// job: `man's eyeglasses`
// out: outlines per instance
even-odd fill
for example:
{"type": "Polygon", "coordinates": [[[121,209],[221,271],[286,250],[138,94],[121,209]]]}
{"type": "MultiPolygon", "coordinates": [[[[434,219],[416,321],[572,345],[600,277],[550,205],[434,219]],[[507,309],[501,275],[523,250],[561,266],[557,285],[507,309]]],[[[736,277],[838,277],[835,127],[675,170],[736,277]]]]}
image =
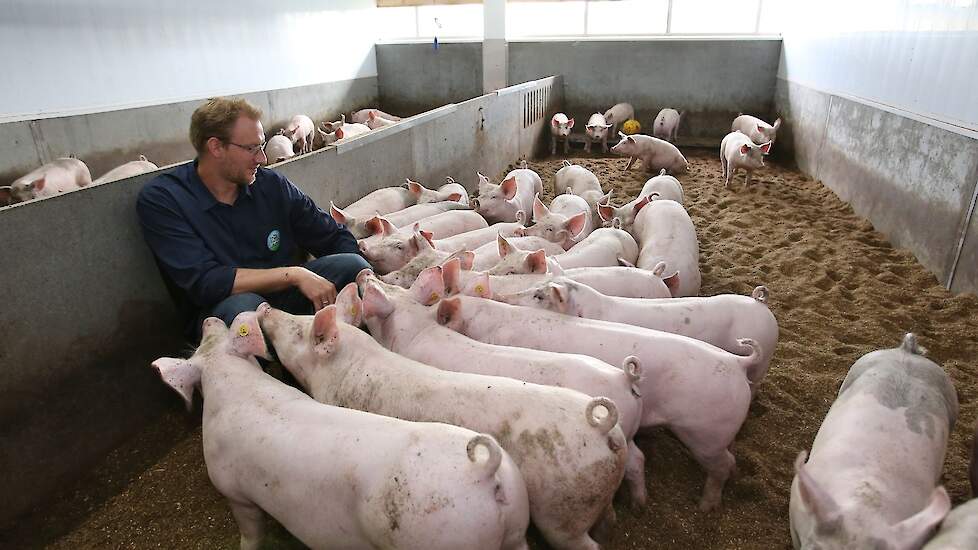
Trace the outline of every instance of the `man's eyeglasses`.
{"type": "Polygon", "coordinates": [[[251,155],[254,156],[258,155],[260,151],[263,153],[268,142],[263,142],[259,144],[247,146],[228,141],[226,143],[230,145],[233,145],[246,151],[251,155]]]}

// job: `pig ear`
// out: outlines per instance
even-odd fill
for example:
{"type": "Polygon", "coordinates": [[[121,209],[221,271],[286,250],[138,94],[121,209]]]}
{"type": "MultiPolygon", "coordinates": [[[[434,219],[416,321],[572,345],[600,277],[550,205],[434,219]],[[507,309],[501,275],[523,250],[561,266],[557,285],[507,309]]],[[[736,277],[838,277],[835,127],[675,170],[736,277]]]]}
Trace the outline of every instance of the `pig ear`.
{"type": "Polygon", "coordinates": [[[345,213],[340,209],[331,201],[330,204],[330,215],[336,222],[341,223],[347,225],[347,217],[345,213]]]}
{"type": "Polygon", "coordinates": [[[432,305],[443,297],[445,293],[445,285],[442,273],[442,269],[439,265],[423,270],[409,289],[414,300],[423,305],[432,305]]]}
{"type": "Polygon", "coordinates": [[[553,127],[557,127],[558,126],[558,122],[556,118],[556,116],[555,116],[551,118],[551,123],[553,127]]]}
{"type": "Polygon", "coordinates": [[[461,308],[461,301],[457,296],[440,301],[437,312],[437,322],[441,325],[448,325],[458,314],[461,308]]]}
{"type": "Polygon", "coordinates": [[[547,285],[554,300],[558,307],[558,310],[563,313],[567,311],[568,303],[567,304],[568,298],[566,286],[552,282],[547,285]]]}
{"type": "Polygon", "coordinates": [[[188,411],[192,410],[194,388],[200,384],[200,369],[188,360],[164,357],[152,362],[152,366],[158,373],[163,381],[178,393],[184,401],[188,411]]]}
{"type": "Polygon", "coordinates": [[[479,181],[479,185],[480,187],[491,184],[491,182],[488,177],[481,173],[482,172],[477,172],[477,174],[479,181]]]}
{"type": "Polygon", "coordinates": [[[539,199],[539,192],[535,196],[533,204],[533,220],[537,221],[541,218],[549,214],[549,210],[543,202],[539,199]]]}
{"type": "Polygon", "coordinates": [[[796,475],[798,479],[798,486],[802,502],[808,510],[812,512],[817,524],[821,527],[825,527],[835,524],[841,519],[839,507],[828,493],[818,486],[816,481],[810,475],[805,467],[806,451],[801,451],[796,459],[795,464],[796,475]]]}
{"type": "Polygon", "coordinates": [[[337,312],[335,304],[331,304],[315,313],[312,329],[312,342],[314,350],[320,354],[330,353],[335,347],[339,334],[339,328],[337,324],[337,312]]]}
{"type": "Polygon", "coordinates": [[[474,263],[474,259],[475,255],[473,251],[466,250],[462,250],[454,253],[448,259],[455,258],[459,258],[462,270],[472,270],[474,263]]]}
{"type": "Polygon", "coordinates": [[[655,265],[651,271],[656,276],[662,278],[662,274],[664,271],[666,266],[666,262],[660,261],[655,265]]]}
{"type": "Polygon", "coordinates": [[[482,298],[491,299],[493,298],[490,281],[490,276],[486,273],[480,273],[465,290],[465,294],[482,298]]]}
{"type": "Polygon", "coordinates": [[[918,547],[923,544],[932,532],[948,513],[951,507],[950,499],[944,487],[940,486],[933,491],[927,506],[916,514],[900,522],[894,526],[896,538],[902,542],[906,542],[918,547]]]}
{"type": "Polygon", "coordinates": [[[339,139],[343,139],[344,135],[344,133],[342,127],[335,130],[335,136],[339,139]]]}
{"type": "Polygon", "coordinates": [[[231,339],[230,344],[232,353],[242,357],[257,356],[271,361],[271,359],[264,336],[261,330],[256,311],[246,311],[237,315],[230,325],[231,339]]]}
{"type": "Polygon", "coordinates": [[[370,111],[369,110],[368,115],[369,120],[375,120],[377,115],[375,111],[370,111]]]}
{"type": "Polygon", "coordinates": [[[777,119],[776,119],[772,126],[776,130],[780,127],[781,123],[781,121],[780,117],[777,119]]]}
{"type": "Polygon", "coordinates": [[[651,195],[649,195],[644,197],[639,201],[635,204],[633,212],[637,215],[641,210],[643,208],[649,204],[651,200],[651,195]]]}
{"type": "Polygon", "coordinates": [[[358,327],[362,324],[362,301],[359,296],[356,282],[351,282],[343,288],[337,296],[335,302],[339,320],[353,326],[358,327]]]}
{"type": "Polygon", "coordinates": [[[743,144],[740,148],[740,152],[743,156],[744,155],[748,154],[750,147],[748,144],[743,144]]]}
{"type": "Polygon", "coordinates": [[[29,188],[35,191],[39,191],[44,189],[46,181],[46,177],[42,177],[33,181],[29,184],[29,188]]]}
{"type": "Polygon", "coordinates": [[[434,247],[433,238],[433,232],[420,229],[419,223],[419,229],[417,229],[417,232],[420,233],[431,246],[434,247]]]}
{"type": "Polygon", "coordinates": [[[600,217],[603,221],[607,221],[613,218],[614,214],[613,207],[607,204],[598,204],[598,212],[600,217]]]}
{"type": "Polygon", "coordinates": [[[631,136],[628,136],[625,140],[633,144],[635,143],[635,139],[631,136]]]}
{"type": "Polygon", "coordinates": [[[677,297],[679,294],[679,289],[681,280],[679,271],[677,271],[671,275],[662,278],[663,282],[666,286],[670,292],[673,297],[677,297]]]}
{"type": "Polygon", "coordinates": [[[532,252],[526,256],[525,261],[531,273],[538,274],[546,274],[548,268],[545,250],[539,248],[539,250],[532,252]]]}
{"type": "Polygon", "coordinates": [[[458,294],[461,290],[461,278],[460,280],[461,265],[460,258],[454,257],[441,264],[442,269],[442,273],[446,294],[458,294]]]}
{"type": "Polygon", "coordinates": [[[603,125],[599,125],[605,129],[612,127],[612,124],[605,124],[603,125]]]}
{"type": "Polygon", "coordinates": [[[763,134],[766,129],[765,127],[761,125],[757,125],[756,127],[758,132],[760,132],[763,134]]]}
{"type": "Polygon", "coordinates": [[[411,245],[420,253],[422,251],[433,248],[433,244],[428,239],[424,232],[420,231],[416,231],[413,236],[411,241],[411,245]]]}
{"type": "Polygon", "coordinates": [[[396,229],[391,223],[381,216],[374,216],[364,224],[371,235],[389,235],[396,231],[396,229]]]}
{"type": "Polygon", "coordinates": [[[610,205],[610,203],[613,193],[613,189],[612,189],[608,191],[608,193],[599,197],[598,202],[599,204],[602,203],[610,205]]]}
{"type": "Polygon", "coordinates": [[[574,128],[573,127],[575,122],[573,118],[570,118],[568,122],[568,129],[574,128]]]}
{"type": "Polygon", "coordinates": [[[768,142],[760,146],[762,153],[766,155],[769,154],[771,148],[773,143],[774,142],[768,142]]]}
{"type": "Polygon", "coordinates": [[[504,195],[507,200],[512,200],[516,195],[518,187],[517,186],[517,182],[514,176],[503,181],[501,185],[502,191],[504,195]]]}
{"type": "Polygon", "coordinates": [[[513,249],[513,247],[502,234],[497,234],[497,250],[500,258],[505,258],[513,249]]]}
{"type": "Polygon", "coordinates": [[[628,136],[622,132],[620,130],[618,133],[620,138],[622,139],[626,139],[628,136]]]}
{"type": "Polygon", "coordinates": [[[417,197],[420,197],[421,193],[425,190],[424,186],[417,182],[413,181],[409,179],[406,179],[406,187],[411,193],[417,197]]]}
{"type": "Polygon", "coordinates": [[[373,316],[383,319],[388,317],[394,310],[393,304],[378,284],[375,283],[371,284],[368,283],[365,288],[362,299],[362,316],[365,318],[373,316]]]}
{"type": "Polygon", "coordinates": [[[566,225],[567,229],[570,231],[572,238],[577,238],[584,231],[587,221],[587,212],[580,212],[567,220],[566,225]]]}
{"type": "Polygon", "coordinates": [[[461,193],[453,193],[448,196],[448,200],[454,202],[461,202],[463,197],[461,193]]]}

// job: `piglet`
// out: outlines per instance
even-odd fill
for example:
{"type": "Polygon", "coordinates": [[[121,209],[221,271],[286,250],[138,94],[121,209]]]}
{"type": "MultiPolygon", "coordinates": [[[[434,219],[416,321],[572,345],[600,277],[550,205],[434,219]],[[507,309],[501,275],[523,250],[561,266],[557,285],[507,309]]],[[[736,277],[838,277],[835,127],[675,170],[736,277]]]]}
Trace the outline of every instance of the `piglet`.
{"type": "MultiPolygon", "coordinates": [[[[255,311],[238,314],[229,329],[217,317],[204,320],[202,343],[190,359],[160,358],[152,364],[162,377],[191,407],[194,390],[199,386],[204,398],[202,422],[204,460],[213,485],[228,500],[241,534],[241,549],[259,549],[264,529],[264,513],[271,515],[304,544],[312,548],[433,548],[484,547],[507,549],[527,548],[524,535],[528,522],[527,490],[513,461],[492,437],[446,424],[411,422],[317,403],[306,394],[265,374],[253,356],[269,357],[255,311]]],[[[335,345],[335,325],[326,321],[336,316],[335,305],[318,314],[314,324],[320,344],[314,351],[329,354],[335,345]]]]}
{"type": "Polygon", "coordinates": [[[59,158],[45,164],[13,181],[11,185],[0,187],[0,206],[40,198],[45,198],[86,186],[92,183],[91,175],[88,168],[82,161],[75,158],[59,158]]]}
{"type": "Polygon", "coordinates": [[[583,267],[617,266],[621,259],[633,265],[638,256],[638,245],[630,234],[622,230],[611,228],[599,228],[590,233],[587,237],[562,254],[556,255],[552,259],[563,269],[583,267]]]}
{"type": "Polygon", "coordinates": [[[679,272],[679,283],[674,296],[695,296],[699,294],[701,278],[698,262],[699,258],[698,241],[694,225],[689,215],[681,205],[672,200],[655,200],[640,210],[636,217],[631,232],[639,246],[636,268],[651,269],[664,261],[666,265],[666,272],[679,272]]]}
{"type": "Polygon", "coordinates": [[[437,190],[429,189],[422,184],[406,178],[406,186],[417,198],[417,203],[422,204],[445,201],[453,201],[468,205],[468,199],[467,192],[461,185],[457,183],[451,178],[447,178],[448,181],[437,190]]]}
{"type": "Polygon", "coordinates": [[[762,145],[756,145],[745,134],[738,132],[731,132],[722,140],[720,148],[720,158],[725,187],[729,188],[735,173],[738,169],[742,169],[746,172],[745,181],[745,187],[749,186],[750,177],[754,170],[764,167],[763,156],[769,154],[772,143],[768,142],[762,145]]]}
{"type": "Polygon", "coordinates": [[[284,130],[284,135],[292,141],[294,148],[297,144],[299,148],[299,154],[304,154],[312,151],[315,134],[315,126],[312,120],[306,115],[301,114],[293,116],[284,130]]]}
{"type": "Polygon", "coordinates": [[[111,170],[92,182],[94,184],[99,184],[131,177],[141,174],[157,170],[158,166],[150,161],[143,155],[139,155],[139,160],[127,162],[111,170]]]}
{"type": "Polygon", "coordinates": [[[492,269],[505,260],[510,251],[517,250],[532,251],[543,250],[545,254],[556,255],[564,252],[562,245],[550,241],[544,238],[532,236],[506,238],[500,235],[495,243],[486,243],[473,251],[475,256],[472,268],[479,271],[488,270],[493,274],[499,274],[492,269]]]}
{"type": "Polygon", "coordinates": [[[392,115],[378,109],[371,108],[367,108],[352,113],[351,120],[354,123],[366,124],[372,114],[377,117],[396,122],[402,121],[402,118],[394,115],[392,115]]]}
{"type": "Polygon", "coordinates": [[[379,115],[374,110],[368,113],[368,118],[365,124],[372,130],[396,124],[397,121],[386,118],[379,115]]]}
{"type": "Polygon", "coordinates": [[[566,193],[576,195],[584,199],[589,204],[593,225],[597,219],[597,205],[606,200],[610,199],[610,192],[606,195],[603,191],[599,180],[595,174],[583,166],[573,164],[566,160],[562,160],[562,167],[554,174],[554,189],[556,194],[566,193]]]}
{"type": "Polygon", "coordinates": [[[614,153],[630,157],[625,167],[626,171],[630,168],[636,159],[640,159],[646,171],[655,172],[665,168],[669,174],[685,174],[689,168],[688,162],[675,145],[664,140],[642,134],[626,135],[620,132],[621,141],[610,150],[614,153]]]}
{"type": "Polygon", "coordinates": [[[565,113],[556,113],[551,120],[551,154],[556,155],[557,141],[563,141],[564,154],[568,154],[569,144],[569,137],[574,124],[574,118],[569,119],[565,113]]]}
{"type": "Polygon", "coordinates": [[[600,113],[593,113],[590,117],[587,123],[586,128],[585,151],[590,153],[592,143],[601,143],[603,153],[608,151],[607,141],[608,135],[608,129],[612,127],[605,119],[604,115],[600,113]]]}
{"type": "Polygon", "coordinates": [[[488,223],[525,221],[532,208],[533,200],[536,194],[543,193],[543,187],[541,177],[535,172],[527,168],[524,160],[521,168],[513,170],[506,175],[501,184],[495,185],[485,176],[479,173],[479,196],[471,202],[472,207],[487,219],[488,223]]]}
{"type": "Polygon", "coordinates": [[[762,145],[766,143],[774,143],[777,131],[781,124],[781,118],[776,119],[773,125],[769,124],[754,116],[741,114],[734,119],[731,128],[732,132],[740,132],[746,135],[757,145],[762,145]]]}
{"type": "Polygon", "coordinates": [[[538,196],[534,199],[533,212],[533,218],[534,224],[525,231],[527,236],[541,237],[551,242],[560,244],[566,250],[587,237],[594,229],[590,213],[590,207],[586,200],[578,196],[570,194],[562,194],[554,198],[549,208],[542,202],[538,196]]]}
{"type": "Polygon", "coordinates": [[[630,119],[634,119],[635,114],[633,106],[628,103],[618,103],[607,110],[603,115],[607,124],[612,124],[611,135],[617,135],[621,129],[625,121],[630,119]]]}
{"type": "Polygon", "coordinates": [[[789,505],[790,531],[795,548],[847,549],[858,548],[919,549],[951,508],[947,492],[939,485],[949,434],[958,414],[958,400],[952,383],[941,367],[923,356],[925,350],[919,346],[913,334],[906,334],[900,347],[874,351],[859,358],[850,369],[814,440],[808,461],[803,450],[797,458],[789,505]]]}
{"type": "Polygon", "coordinates": [[[674,143],[676,142],[679,126],[683,112],[678,111],[670,108],[664,108],[658,114],[654,120],[653,127],[653,133],[654,137],[674,143]]]}
{"type": "Polygon", "coordinates": [[[293,145],[290,139],[284,135],[284,130],[281,130],[279,134],[271,137],[268,141],[265,148],[266,164],[274,164],[288,159],[294,156],[293,145]]]}

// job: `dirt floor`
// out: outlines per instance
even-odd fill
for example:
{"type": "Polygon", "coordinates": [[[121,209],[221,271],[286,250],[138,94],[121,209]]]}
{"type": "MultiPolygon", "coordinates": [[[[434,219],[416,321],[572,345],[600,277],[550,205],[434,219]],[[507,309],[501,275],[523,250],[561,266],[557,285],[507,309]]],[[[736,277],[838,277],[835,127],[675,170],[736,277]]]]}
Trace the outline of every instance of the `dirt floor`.
{"type": "MultiPolygon", "coordinates": [[[[689,150],[692,172],[681,179],[701,246],[702,294],[747,293],[759,283],[769,286],[771,306],[782,332],[769,372],[735,445],[739,471],[727,484],[721,509],[702,514],[695,505],[705,477],[686,450],[663,430],[639,440],[647,459],[650,504],[637,512],[618,502],[618,527],[605,549],[790,549],[787,512],[793,461],[799,450],[808,448],[850,365],[863,353],[898,345],[904,333],[911,330],[951,376],[959,393],[961,413],[949,444],[944,482],[956,504],[967,498],[968,445],[978,412],[975,396],[978,371],[978,301],[973,295],[951,296],[907,251],[897,250],[823,185],[785,167],[772,166],[760,172],[751,188],[744,189],[742,174],[728,191],[720,180],[720,166],[713,150],[689,150]]],[[[66,548],[234,548],[237,544],[236,528],[224,500],[209,484],[202,455],[199,416],[185,416],[174,397],[174,409],[136,439],[114,452],[96,472],[49,507],[0,536],[0,546],[66,548]]],[[[571,159],[595,172],[618,200],[635,196],[650,175],[635,169],[623,173],[624,159],[593,156],[571,159]]],[[[266,548],[300,548],[300,544],[273,524],[266,548]]],[[[561,166],[558,159],[529,163],[541,174],[551,197],[553,173],[561,166]]],[[[530,533],[533,548],[546,548],[535,533],[530,533]]]]}

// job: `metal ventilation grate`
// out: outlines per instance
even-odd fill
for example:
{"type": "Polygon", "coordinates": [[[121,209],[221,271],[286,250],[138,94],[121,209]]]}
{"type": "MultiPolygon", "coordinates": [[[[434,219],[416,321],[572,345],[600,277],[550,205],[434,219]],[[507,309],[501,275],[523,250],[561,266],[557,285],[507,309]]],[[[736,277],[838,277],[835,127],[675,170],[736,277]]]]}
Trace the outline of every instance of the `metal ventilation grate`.
{"type": "Polygon", "coordinates": [[[551,93],[552,84],[547,84],[537,88],[523,92],[523,128],[527,128],[543,118],[550,109],[551,93]]]}

